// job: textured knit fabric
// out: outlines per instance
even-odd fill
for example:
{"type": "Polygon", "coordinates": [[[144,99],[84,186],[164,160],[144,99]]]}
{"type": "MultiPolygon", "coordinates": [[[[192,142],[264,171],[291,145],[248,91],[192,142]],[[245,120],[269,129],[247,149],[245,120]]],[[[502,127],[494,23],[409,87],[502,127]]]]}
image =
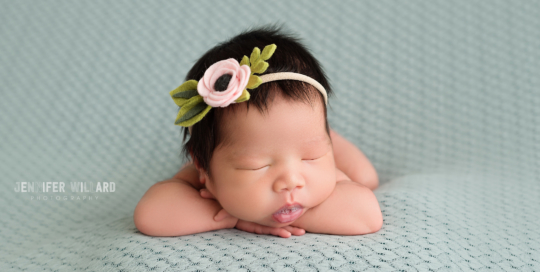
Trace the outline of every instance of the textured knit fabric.
{"type": "Polygon", "coordinates": [[[70,1],[54,1],[2,1],[0,12],[0,257],[0,271],[329,271],[540,271],[540,1],[246,1],[70,1]],[[287,239],[229,229],[178,237],[149,237],[138,232],[133,223],[133,210],[150,185],[173,176],[181,166],[182,129],[174,124],[178,109],[168,93],[180,85],[194,62],[213,46],[250,27],[274,22],[285,23],[285,28],[297,32],[328,74],[335,95],[329,97],[329,126],[360,148],[378,170],[381,186],[375,191],[384,217],[384,225],[378,233],[356,236],[308,234],[287,239]],[[24,181],[51,188],[49,192],[16,192],[24,181]],[[72,192],[99,184],[109,186],[109,192],[72,192]],[[65,183],[65,192],[51,192],[58,183],[65,183]]]}

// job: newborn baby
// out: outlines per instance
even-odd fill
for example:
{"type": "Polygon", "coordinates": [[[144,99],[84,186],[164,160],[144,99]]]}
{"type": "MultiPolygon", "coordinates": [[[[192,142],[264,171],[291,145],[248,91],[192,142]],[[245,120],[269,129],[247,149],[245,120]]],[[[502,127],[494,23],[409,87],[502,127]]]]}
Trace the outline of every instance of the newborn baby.
{"type": "MultiPolygon", "coordinates": [[[[352,144],[330,129],[327,121],[326,94],[331,95],[330,87],[318,62],[297,40],[274,29],[263,28],[245,32],[207,52],[194,66],[188,74],[187,79],[201,79],[197,84],[198,93],[202,95],[201,84],[211,82],[211,87],[219,95],[217,100],[201,96],[205,103],[197,115],[180,111],[178,119],[185,125],[184,138],[191,137],[183,147],[190,160],[173,178],[154,184],[141,199],[134,212],[134,224],[144,234],[155,236],[177,236],[228,228],[235,228],[249,232],[287,237],[294,235],[302,235],[306,232],[345,235],[357,235],[377,232],[382,226],[383,219],[379,205],[372,191],[378,186],[377,173],[367,158],[352,144]],[[316,86],[297,80],[264,81],[254,85],[250,80],[245,88],[253,90],[234,96],[236,103],[212,106],[215,101],[223,103],[228,91],[238,82],[242,86],[242,71],[239,65],[229,69],[232,74],[222,75],[209,75],[213,80],[205,81],[209,71],[214,71],[212,64],[230,58],[240,58],[237,52],[246,52],[262,44],[278,45],[268,63],[266,73],[291,72],[307,75],[323,86],[316,86]],[[222,88],[220,81],[225,82],[222,88]]],[[[251,54],[251,72],[256,71],[251,54]]],[[[268,51],[266,47],[260,55],[268,57],[268,51]]]]}

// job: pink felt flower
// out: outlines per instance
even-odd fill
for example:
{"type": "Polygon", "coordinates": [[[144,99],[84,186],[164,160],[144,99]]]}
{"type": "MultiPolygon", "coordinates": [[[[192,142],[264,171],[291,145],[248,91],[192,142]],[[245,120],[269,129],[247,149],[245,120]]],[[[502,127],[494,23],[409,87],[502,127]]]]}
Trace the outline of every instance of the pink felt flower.
{"type": "Polygon", "coordinates": [[[215,63],[208,68],[199,82],[197,86],[197,92],[204,98],[205,103],[213,107],[225,107],[233,103],[240,97],[248,82],[251,73],[250,66],[245,65],[240,66],[237,60],[230,58],[215,63]]]}

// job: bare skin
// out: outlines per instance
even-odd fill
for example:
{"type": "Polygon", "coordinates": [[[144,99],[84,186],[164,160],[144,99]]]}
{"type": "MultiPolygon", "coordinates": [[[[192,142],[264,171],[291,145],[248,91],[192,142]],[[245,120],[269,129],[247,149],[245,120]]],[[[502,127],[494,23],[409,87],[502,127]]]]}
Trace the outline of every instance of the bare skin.
{"type": "Polygon", "coordinates": [[[376,171],[364,154],[352,144],[332,130],[329,136],[324,128],[324,116],[321,103],[314,108],[297,102],[289,102],[278,96],[270,109],[269,116],[262,116],[254,109],[246,110],[228,121],[232,130],[228,131],[233,138],[233,145],[215,150],[211,162],[212,178],[202,169],[189,162],[171,179],[154,184],[141,199],[135,210],[134,219],[136,227],[143,233],[154,236],[178,236],[226,228],[235,228],[252,233],[269,234],[286,238],[292,235],[302,235],[306,232],[348,235],[356,235],[377,232],[382,226],[382,212],[372,191],[378,187],[378,179],[376,171]],[[272,214],[286,203],[298,202],[303,206],[301,216],[291,222],[282,223],[273,219],[272,214]]]}

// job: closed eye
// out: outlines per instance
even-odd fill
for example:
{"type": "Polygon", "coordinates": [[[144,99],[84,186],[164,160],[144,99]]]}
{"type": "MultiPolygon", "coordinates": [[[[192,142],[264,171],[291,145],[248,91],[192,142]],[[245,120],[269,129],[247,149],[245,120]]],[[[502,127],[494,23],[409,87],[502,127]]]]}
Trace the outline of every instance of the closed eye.
{"type": "Polygon", "coordinates": [[[322,155],[321,157],[310,159],[302,159],[305,161],[312,161],[317,160],[323,157],[322,155]]]}
{"type": "Polygon", "coordinates": [[[247,170],[251,171],[260,170],[268,166],[267,164],[266,166],[264,166],[257,168],[253,169],[245,168],[236,168],[239,170],[247,170]]]}
{"type": "Polygon", "coordinates": [[[314,158],[302,159],[305,161],[314,161],[320,159],[324,157],[329,153],[332,151],[330,149],[330,151],[319,157],[314,158]]]}

